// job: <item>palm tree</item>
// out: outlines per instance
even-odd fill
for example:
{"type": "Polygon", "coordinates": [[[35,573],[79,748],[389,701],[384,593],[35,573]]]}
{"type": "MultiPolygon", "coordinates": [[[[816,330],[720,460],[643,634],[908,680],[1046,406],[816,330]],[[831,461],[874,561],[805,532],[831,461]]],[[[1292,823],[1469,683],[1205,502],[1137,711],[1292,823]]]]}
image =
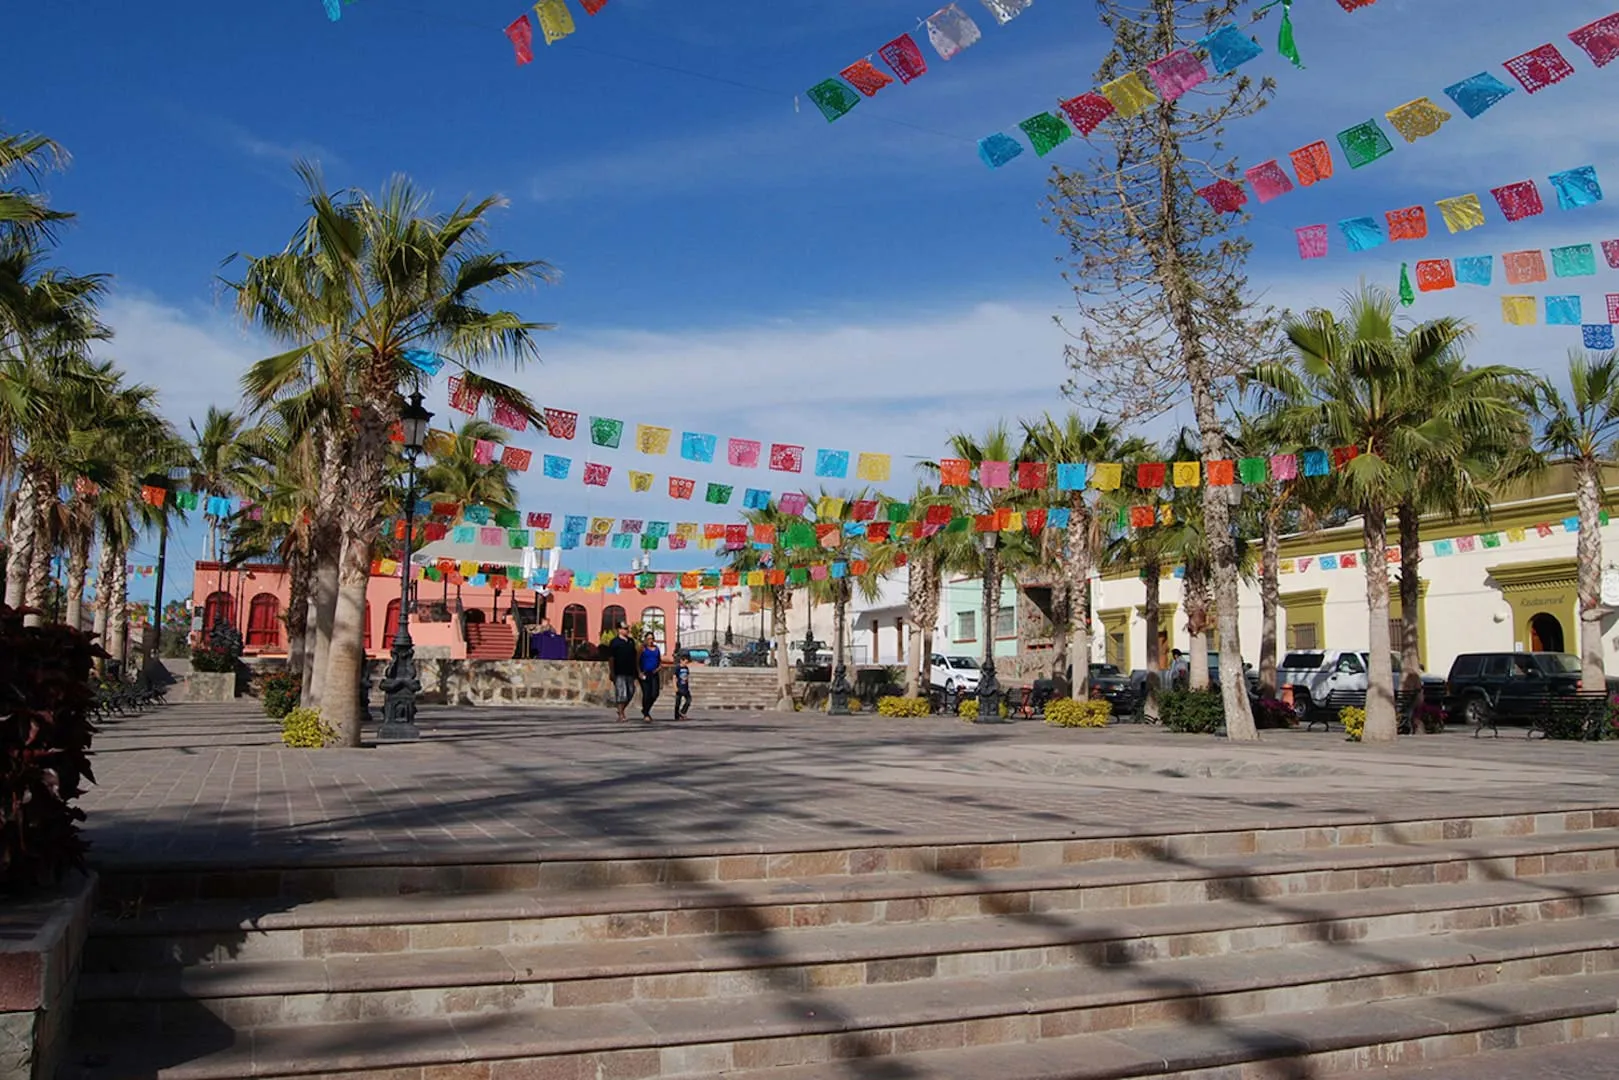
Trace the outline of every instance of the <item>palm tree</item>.
{"type": "Polygon", "coordinates": [[[95,303],[106,282],[101,276],[75,277],[45,265],[39,248],[15,246],[0,249],[1,274],[10,283],[5,296],[0,298],[0,478],[15,479],[5,512],[9,523],[5,599],[10,606],[42,607],[54,545],[49,529],[63,476],[83,450],[69,437],[75,418],[86,405],[86,396],[104,392],[105,370],[84,360],[88,343],[111,335],[96,317],[95,303]]]}
{"type": "MultiPolygon", "coordinates": [[[[1076,700],[1088,696],[1088,673],[1091,654],[1090,578],[1101,561],[1111,519],[1109,513],[1099,511],[1095,492],[1088,502],[1082,490],[1068,492],[1069,523],[1065,533],[1046,530],[1045,558],[1058,566],[1057,586],[1052,590],[1051,615],[1054,636],[1053,677],[1066,681],[1071,659],[1074,671],[1070,689],[1076,700]]],[[[1126,436],[1118,427],[1101,418],[1087,426],[1079,415],[1071,412],[1058,419],[1048,414],[1035,423],[1024,422],[1026,454],[1033,460],[1060,463],[1092,463],[1130,460],[1143,454],[1149,444],[1137,436],[1126,436]]]]}
{"type": "Polygon", "coordinates": [[[499,462],[479,463],[476,458],[476,447],[479,440],[502,445],[507,441],[507,430],[485,420],[469,419],[458,429],[452,428],[452,438],[447,449],[434,454],[422,471],[420,482],[427,501],[486,506],[497,510],[515,508],[516,500],[509,468],[499,462]]]}
{"type": "MultiPolygon", "coordinates": [[[[724,553],[729,568],[743,574],[755,571],[767,571],[784,567],[786,560],[785,534],[788,527],[804,519],[783,513],[775,501],[771,501],[763,508],[744,511],[743,518],[751,527],[763,525],[775,529],[773,542],[765,549],[752,543],[724,553]]],[[[777,708],[788,712],[793,708],[792,691],[793,676],[789,650],[790,646],[787,613],[791,605],[791,590],[787,584],[767,584],[766,588],[771,602],[771,632],[777,652],[778,690],[777,708]]]]}
{"type": "MultiPolygon", "coordinates": [[[[1281,425],[1305,444],[1318,440],[1358,452],[1334,475],[1345,502],[1353,506],[1361,517],[1367,593],[1369,659],[1364,741],[1392,741],[1397,735],[1389,620],[1389,581],[1386,556],[1388,516],[1415,483],[1410,463],[1438,451],[1450,437],[1452,426],[1420,393],[1442,361],[1453,356],[1468,334],[1466,325],[1445,317],[1402,331],[1395,326],[1395,300],[1386,290],[1364,285],[1358,294],[1347,297],[1340,317],[1319,309],[1287,322],[1284,330],[1295,354],[1295,364],[1267,363],[1255,368],[1254,379],[1280,406],[1281,425]]],[[[1462,368],[1464,379],[1475,373],[1462,368]]]]}
{"type": "Polygon", "coordinates": [[[1414,481],[1397,507],[1400,551],[1401,645],[1402,691],[1412,696],[1421,690],[1420,613],[1420,516],[1425,512],[1442,513],[1456,519],[1469,512],[1487,520],[1499,488],[1531,439],[1530,423],[1522,405],[1527,381],[1521,371],[1497,366],[1467,369],[1461,356],[1453,354],[1420,371],[1429,381],[1416,392],[1436,413],[1450,419],[1449,438],[1409,463],[1414,481]]]}
{"type": "Polygon", "coordinates": [[[1602,541],[1600,533],[1604,467],[1616,460],[1619,443],[1619,354],[1611,351],[1589,354],[1583,349],[1570,349],[1568,361],[1569,395],[1565,396],[1549,379],[1540,378],[1528,383],[1523,398],[1539,430],[1533,445],[1545,463],[1573,466],[1578,520],[1577,563],[1582,683],[1587,688],[1605,687],[1601,619],[1605,613],[1601,598],[1602,541]]]}
{"type": "Polygon", "coordinates": [[[310,216],[283,252],[246,258],[241,280],[229,283],[242,316],[293,347],[255,364],[243,381],[250,400],[260,408],[286,396],[320,391],[326,405],[323,456],[334,455],[332,468],[348,496],[334,512],[342,534],[337,596],[321,701],[326,720],[350,747],[360,744],[360,704],[355,691],[364,669],[363,614],[371,560],[380,529],[382,496],[389,453],[388,430],[398,417],[404,393],[424,382],[424,372],[410,360],[419,352],[437,353],[456,366],[469,390],[491,393],[533,418],[537,410],[521,392],[478,375],[476,368],[497,359],[519,365],[538,356],[535,334],[548,327],[504,310],[485,310],[480,299],[488,290],[520,287],[551,278],[543,262],[514,260],[483,247],[487,218],[500,201],[493,198],[430,215],[426,198],[402,177],[390,181],[377,198],[360,191],[330,194],[312,166],[297,167],[308,189],[310,216]]]}
{"type": "MultiPolygon", "coordinates": [[[[18,187],[0,187],[0,244],[18,244],[31,247],[52,224],[69,219],[72,215],[51,209],[39,193],[18,187]]],[[[32,133],[0,133],[0,185],[19,173],[32,179],[47,168],[57,167],[65,161],[66,155],[60,146],[44,136],[32,133]]],[[[0,311],[3,311],[8,286],[16,282],[5,277],[4,261],[0,261],[0,311]]]]}
{"type": "MultiPolygon", "coordinates": [[[[1004,566],[1002,562],[998,530],[976,531],[976,566],[982,587],[982,665],[992,673],[994,664],[995,627],[1003,585],[1004,566]]],[[[979,436],[956,432],[948,438],[948,447],[955,458],[965,460],[980,473],[984,462],[1016,462],[1019,453],[1004,423],[998,423],[979,436]]],[[[951,488],[949,493],[957,511],[975,517],[994,514],[1013,505],[1016,498],[1015,488],[988,488],[976,480],[966,488],[951,488]]],[[[937,462],[923,462],[922,468],[931,473],[937,483],[940,467],[937,462]]]]}

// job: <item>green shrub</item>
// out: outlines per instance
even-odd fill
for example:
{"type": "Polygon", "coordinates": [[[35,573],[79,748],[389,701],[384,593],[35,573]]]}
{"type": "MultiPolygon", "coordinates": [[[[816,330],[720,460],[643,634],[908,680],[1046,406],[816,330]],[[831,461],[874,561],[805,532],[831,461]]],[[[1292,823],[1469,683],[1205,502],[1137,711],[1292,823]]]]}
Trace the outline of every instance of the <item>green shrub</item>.
{"type": "Polygon", "coordinates": [[[910,718],[930,716],[930,703],[924,698],[892,696],[885,696],[878,699],[877,710],[879,715],[887,717],[910,718]]]}
{"type": "Polygon", "coordinates": [[[1366,717],[1365,709],[1358,707],[1351,706],[1344,708],[1340,711],[1339,718],[1345,729],[1349,741],[1362,741],[1366,717]]]}
{"type": "Polygon", "coordinates": [[[301,697],[301,679],[299,675],[288,671],[277,671],[264,676],[261,680],[261,700],[266,715],[272,718],[282,718],[299,705],[301,697]]]}
{"type": "Polygon", "coordinates": [[[82,631],[58,623],[25,628],[23,611],[0,604],[0,761],[0,891],[20,891],[58,881],[67,870],[83,866],[87,844],[78,831],[85,812],[71,803],[83,793],[82,781],[95,782],[88,753],[95,729],[89,718],[94,695],[90,675],[92,657],[107,655],[82,631]]]}
{"type": "Polygon", "coordinates": [[[1159,695],[1160,717],[1165,729],[1179,733],[1210,734],[1217,732],[1224,723],[1223,701],[1219,689],[1197,691],[1179,690],[1164,692],[1159,695]]]}
{"type": "Polygon", "coordinates": [[[1098,728],[1107,726],[1111,718],[1111,703],[1105,700],[1076,700],[1068,698],[1050,700],[1044,707],[1045,724],[1059,727],[1098,728]]]}
{"type": "Polygon", "coordinates": [[[336,742],[336,732],[322,720],[318,709],[307,707],[292,708],[282,719],[282,738],[285,746],[297,748],[322,748],[336,742]]]}
{"type": "MultiPolygon", "coordinates": [[[[960,700],[958,707],[958,714],[961,719],[974,723],[979,717],[979,699],[975,697],[967,697],[960,700]]],[[[1009,717],[1009,707],[1003,696],[999,705],[999,717],[1004,718],[1009,717]]]]}

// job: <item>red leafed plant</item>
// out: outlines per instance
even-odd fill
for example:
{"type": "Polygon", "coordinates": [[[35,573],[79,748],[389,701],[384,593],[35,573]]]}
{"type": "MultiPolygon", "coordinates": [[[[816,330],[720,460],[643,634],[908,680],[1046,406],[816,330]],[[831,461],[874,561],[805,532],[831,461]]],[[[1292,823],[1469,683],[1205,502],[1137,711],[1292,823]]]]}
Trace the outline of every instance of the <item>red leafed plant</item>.
{"type": "Polygon", "coordinates": [[[89,717],[94,694],[90,682],[91,658],[103,654],[86,633],[60,624],[24,627],[24,610],[0,605],[0,891],[15,892],[58,881],[67,870],[81,868],[88,845],[78,830],[85,813],[72,803],[83,791],[82,782],[94,782],[88,752],[95,729],[89,717]]]}

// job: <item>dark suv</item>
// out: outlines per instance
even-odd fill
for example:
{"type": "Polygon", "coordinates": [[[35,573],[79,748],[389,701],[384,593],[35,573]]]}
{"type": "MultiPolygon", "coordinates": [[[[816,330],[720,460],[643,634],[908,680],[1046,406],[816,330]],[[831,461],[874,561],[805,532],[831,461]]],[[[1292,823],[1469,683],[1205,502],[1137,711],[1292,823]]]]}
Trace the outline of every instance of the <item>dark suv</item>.
{"type": "Polygon", "coordinates": [[[1447,680],[1446,702],[1449,713],[1474,726],[1498,720],[1534,721],[1543,710],[1545,698],[1550,695],[1573,694],[1581,689],[1582,666],[1578,657],[1565,653],[1541,652],[1466,653],[1455,658],[1447,680]]]}

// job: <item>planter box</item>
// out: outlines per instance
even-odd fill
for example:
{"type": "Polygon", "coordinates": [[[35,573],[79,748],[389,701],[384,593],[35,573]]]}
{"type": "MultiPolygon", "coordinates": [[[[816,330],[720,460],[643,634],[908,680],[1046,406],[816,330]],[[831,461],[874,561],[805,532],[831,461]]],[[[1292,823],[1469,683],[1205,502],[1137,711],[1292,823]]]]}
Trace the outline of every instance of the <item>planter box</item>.
{"type": "Polygon", "coordinates": [[[48,1080],[54,1076],[66,1045],[67,1023],[72,1012],[74,990],[87,933],[95,881],[94,875],[70,875],[60,888],[21,898],[8,898],[0,918],[0,1080],[48,1080]]]}
{"type": "Polygon", "coordinates": [[[184,693],[180,696],[180,700],[193,703],[223,703],[232,701],[236,698],[237,678],[236,673],[207,673],[194,671],[183,681],[184,693]]]}

